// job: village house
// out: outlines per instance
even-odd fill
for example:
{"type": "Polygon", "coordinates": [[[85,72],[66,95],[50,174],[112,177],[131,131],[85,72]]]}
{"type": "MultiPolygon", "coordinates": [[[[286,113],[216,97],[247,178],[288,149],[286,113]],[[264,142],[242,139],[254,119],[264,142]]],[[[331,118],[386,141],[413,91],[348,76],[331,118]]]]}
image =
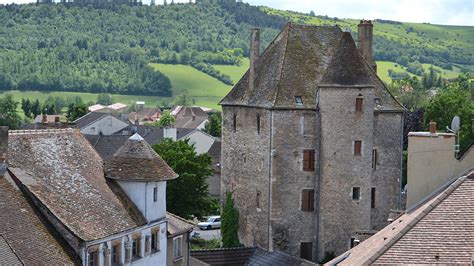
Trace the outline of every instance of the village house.
{"type": "Polygon", "coordinates": [[[181,106],[177,106],[172,110],[171,114],[175,117],[176,121],[174,126],[178,128],[204,129],[205,125],[208,121],[208,114],[200,107],[195,106],[191,107],[181,106]]]}
{"type": "Polygon", "coordinates": [[[125,122],[113,115],[109,113],[95,112],[90,112],[85,115],[81,117],[74,121],[74,122],[83,134],[96,135],[110,135],[128,126],[129,124],[125,122]]]}
{"type": "Polygon", "coordinates": [[[390,93],[375,72],[376,65],[372,57],[372,41],[373,25],[369,20],[359,23],[358,47],[349,32],[344,32],[337,26],[311,26],[288,23],[264,52],[260,55],[259,29],[252,29],[250,60],[250,69],[221,102],[223,111],[222,150],[222,195],[229,191],[233,193],[235,204],[239,211],[239,238],[244,245],[262,247],[270,251],[278,250],[313,261],[320,261],[323,257],[342,253],[353,245],[357,234],[362,231],[379,230],[385,226],[391,209],[400,209],[400,188],[402,153],[402,122],[404,109],[390,93]]]}
{"type": "Polygon", "coordinates": [[[171,215],[166,213],[166,182],[177,178],[177,174],[168,166],[138,134],[132,136],[104,163],[89,143],[77,129],[9,131],[3,126],[0,130],[0,153],[2,158],[0,168],[0,189],[9,193],[0,193],[0,204],[15,203],[10,207],[6,207],[0,225],[0,234],[18,259],[28,265],[35,264],[125,265],[166,265],[168,257],[168,237],[170,233],[182,238],[182,242],[175,241],[171,248],[177,252],[173,259],[177,264],[188,259],[186,235],[192,225],[188,224],[183,226],[184,220],[168,219],[171,215]]]}
{"type": "Polygon", "coordinates": [[[129,113],[128,114],[128,119],[131,124],[144,125],[142,124],[149,123],[153,123],[158,121],[162,114],[161,109],[157,107],[147,107],[141,106],[136,108],[138,109],[129,113]]]}

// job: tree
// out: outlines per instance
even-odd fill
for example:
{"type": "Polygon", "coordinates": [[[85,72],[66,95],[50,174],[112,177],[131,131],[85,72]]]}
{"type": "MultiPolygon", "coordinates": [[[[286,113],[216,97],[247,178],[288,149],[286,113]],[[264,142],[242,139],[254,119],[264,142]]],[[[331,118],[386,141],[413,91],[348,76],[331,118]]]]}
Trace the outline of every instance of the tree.
{"type": "Polygon", "coordinates": [[[81,117],[87,114],[87,106],[83,103],[70,103],[67,110],[66,117],[69,122],[72,122],[81,117]]]}
{"type": "Polygon", "coordinates": [[[184,106],[188,106],[189,104],[189,98],[187,92],[188,91],[183,91],[177,98],[175,102],[175,105],[184,106]]]}
{"type": "Polygon", "coordinates": [[[207,178],[213,174],[213,170],[211,167],[212,160],[208,154],[197,154],[193,145],[189,145],[188,140],[180,141],[174,141],[170,139],[166,139],[161,142],[153,146],[154,149],[180,177],[176,179],[167,182],[167,210],[179,216],[189,219],[193,216],[200,218],[213,212],[214,208],[215,202],[208,193],[207,178]]]}
{"type": "Polygon", "coordinates": [[[23,98],[21,101],[21,108],[23,111],[26,117],[31,118],[31,103],[29,99],[27,99],[23,98]]]}
{"type": "Polygon", "coordinates": [[[111,95],[110,94],[102,93],[97,96],[96,104],[106,105],[110,105],[113,104],[113,100],[111,95]]]}
{"type": "Polygon", "coordinates": [[[40,113],[41,115],[41,105],[38,99],[36,99],[36,100],[32,102],[31,107],[32,118],[36,118],[40,113]]]}
{"type": "Polygon", "coordinates": [[[203,131],[215,137],[221,137],[221,126],[222,120],[221,113],[215,113],[211,115],[210,115],[207,123],[206,123],[203,131]]]}
{"type": "Polygon", "coordinates": [[[231,192],[227,192],[224,207],[222,212],[221,227],[223,247],[225,248],[240,247],[241,245],[238,238],[238,233],[239,223],[238,225],[239,217],[239,211],[235,208],[234,203],[231,192]]]}
{"type": "Polygon", "coordinates": [[[176,121],[175,117],[168,111],[167,111],[163,113],[163,114],[157,122],[156,121],[156,126],[161,127],[169,127],[174,125],[176,121]]]}
{"type": "Polygon", "coordinates": [[[11,129],[16,129],[19,127],[21,119],[19,115],[17,113],[17,107],[19,103],[15,101],[14,102],[13,95],[7,93],[4,97],[0,98],[0,126],[7,126],[11,129]]]}
{"type": "Polygon", "coordinates": [[[460,140],[461,150],[467,147],[468,144],[474,140],[474,133],[472,130],[471,120],[474,116],[474,101],[471,100],[471,94],[469,90],[463,87],[463,85],[459,82],[453,82],[446,87],[441,89],[435,97],[431,100],[427,106],[425,114],[425,127],[428,128],[428,125],[431,120],[437,122],[438,129],[445,129],[446,127],[451,125],[452,118],[455,116],[459,116],[461,121],[460,134],[460,140]]]}

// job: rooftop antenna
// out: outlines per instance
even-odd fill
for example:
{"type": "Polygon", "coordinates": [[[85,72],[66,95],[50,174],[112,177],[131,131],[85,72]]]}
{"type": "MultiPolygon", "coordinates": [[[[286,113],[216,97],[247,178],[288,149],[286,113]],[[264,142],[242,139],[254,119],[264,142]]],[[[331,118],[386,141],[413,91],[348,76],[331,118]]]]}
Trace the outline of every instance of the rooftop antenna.
{"type": "Polygon", "coordinates": [[[455,116],[452,120],[451,124],[451,128],[447,127],[448,132],[450,132],[454,133],[456,137],[455,150],[455,156],[457,157],[460,151],[459,138],[460,124],[460,120],[459,116],[455,116]]]}

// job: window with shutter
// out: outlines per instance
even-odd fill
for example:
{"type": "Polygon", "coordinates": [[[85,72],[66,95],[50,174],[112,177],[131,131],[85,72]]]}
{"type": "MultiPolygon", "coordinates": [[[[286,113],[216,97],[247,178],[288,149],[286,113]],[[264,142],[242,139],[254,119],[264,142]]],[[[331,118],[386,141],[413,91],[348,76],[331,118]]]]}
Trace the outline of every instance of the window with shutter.
{"type": "Polygon", "coordinates": [[[312,260],[312,242],[301,242],[300,245],[300,252],[301,258],[308,260],[312,260]]]}
{"type": "Polygon", "coordinates": [[[361,155],[361,150],[362,142],[361,140],[357,140],[355,141],[354,142],[354,155],[358,155],[357,156],[361,155]]]}
{"type": "Polygon", "coordinates": [[[314,194],[314,189],[305,189],[303,190],[302,191],[302,197],[301,210],[304,211],[309,212],[314,211],[314,198],[315,192],[314,194]]]}
{"type": "Polygon", "coordinates": [[[313,150],[304,150],[303,153],[303,171],[314,171],[315,169],[315,151],[313,150]]]}
{"type": "Polygon", "coordinates": [[[355,200],[359,200],[360,198],[360,187],[353,187],[352,194],[352,199],[355,200]]]}
{"type": "Polygon", "coordinates": [[[360,96],[356,98],[356,112],[359,113],[363,112],[363,97],[360,96]]]}

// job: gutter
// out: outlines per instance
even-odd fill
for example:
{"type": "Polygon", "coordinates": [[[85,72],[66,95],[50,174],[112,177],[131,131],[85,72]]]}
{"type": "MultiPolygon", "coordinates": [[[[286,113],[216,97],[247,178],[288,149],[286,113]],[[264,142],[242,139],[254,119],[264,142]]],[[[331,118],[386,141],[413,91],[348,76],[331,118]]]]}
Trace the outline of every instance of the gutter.
{"type": "Polygon", "coordinates": [[[321,213],[320,209],[321,203],[320,204],[321,194],[321,176],[322,176],[321,172],[322,164],[321,166],[322,158],[321,160],[322,155],[321,138],[322,138],[321,115],[319,105],[320,91],[319,87],[316,93],[316,106],[317,124],[316,128],[318,137],[317,139],[318,151],[318,168],[316,174],[318,179],[316,183],[316,191],[318,191],[317,198],[317,213],[315,221],[316,225],[315,225],[317,241],[316,242],[316,256],[319,260],[319,254],[320,232],[320,213],[321,213]]]}
{"type": "Polygon", "coordinates": [[[272,236],[271,221],[272,199],[272,189],[273,167],[273,157],[274,153],[273,146],[273,132],[274,134],[273,123],[274,117],[273,110],[270,110],[271,119],[270,120],[270,143],[269,156],[270,154],[269,161],[269,172],[268,189],[269,193],[268,200],[268,250],[269,252],[273,252],[273,243],[272,236]]]}
{"type": "MultiPolygon", "coordinates": [[[[399,183],[400,189],[398,195],[398,209],[402,209],[401,192],[402,194],[403,188],[403,149],[404,129],[404,121],[405,113],[404,111],[401,115],[401,128],[400,147],[401,151],[400,156],[400,172],[399,183]]],[[[408,167],[408,166],[409,165],[405,166],[408,167]]]]}

